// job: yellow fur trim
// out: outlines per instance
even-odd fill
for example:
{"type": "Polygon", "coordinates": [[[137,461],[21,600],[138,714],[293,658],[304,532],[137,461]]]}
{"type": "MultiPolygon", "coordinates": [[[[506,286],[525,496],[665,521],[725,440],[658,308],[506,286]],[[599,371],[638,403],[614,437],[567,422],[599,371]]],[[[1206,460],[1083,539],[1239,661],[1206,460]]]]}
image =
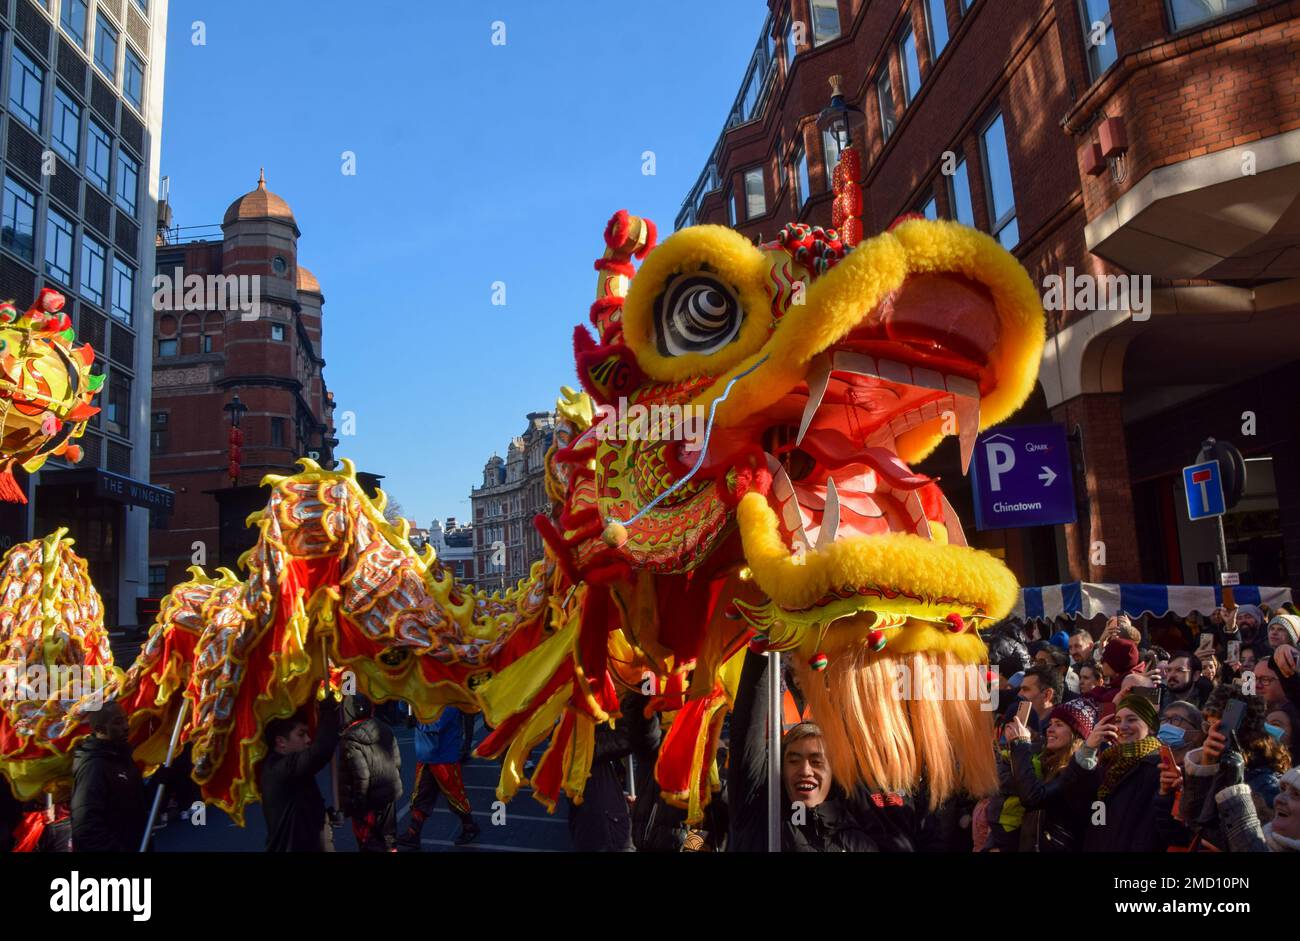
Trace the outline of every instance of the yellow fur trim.
{"type": "MultiPolygon", "coordinates": [[[[679,231],[649,256],[630,288],[624,311],[625,337],[647,375],[667,381],[714,374],[720,378],[691,403],[705,408],[725,389],[727,381],[767,355],[769,361],[739,382],[718,409],[718,423],[728,426],[766,408],[805,379],[808,361],[850,333],[890,292],[901,287],[908,274],[939,272],[959,273],[990,289],[1003,330],[989,362],[996,382],[981,402],[981,429],[1007,419],[1032,392],[1045,339],[1045,323],[1037,291],[1020,263],[987,234],[949,221],[912,220],[865,242],[808,288],[805,303],[788,309],[775,332],[769,334],[770,314],[763,286],[773,259],[730,230],[711,225],[679,231]],[[707,264],[739,290],[746,316],[738,340],[713,354],[663,357],[654,343],[653,303],[671,274],[707,264]]],[[[942,418],[935,418],[898,438],[898,455],[908,463],[923,459],[941,439],[942,418]]]]}
{"type": "Polygon", "coordinates": [[[1018,587],[1014,577],[1002,562],[987,554],[967,547],[931,544],[912,534],[893,533],[834,542],[830,547],[805,554],[801,565],[781,541],[775,515],[761,494],[748,493],[738,505],[738,520],[746,559],[756,582],[776,604],[794,608],[807,608],[833,589],[848,586],[877,586],[936,598],[956,598],[983,609],[983,613],[997,620],[1005,617],[1015,603],[1018,587]]]}
{"type": "Polygon", "coordinates": [[[732,229],[714,224],[688,228],[672,235],[649,254],[633,280],[623,307],[624,340],[636,355],[639,365],[654,379],[671,381],[722,373],[759,349],[769,339],[771,318],[765,283],[770,264],[769,256],[732,229]],[[700,270],[706,264],[713,274],[735,289],[746,316],[736,340],[714,353],[665,356],[659,353],[655,340],[654,303],[671,278],[680,273],[700,270]]]}

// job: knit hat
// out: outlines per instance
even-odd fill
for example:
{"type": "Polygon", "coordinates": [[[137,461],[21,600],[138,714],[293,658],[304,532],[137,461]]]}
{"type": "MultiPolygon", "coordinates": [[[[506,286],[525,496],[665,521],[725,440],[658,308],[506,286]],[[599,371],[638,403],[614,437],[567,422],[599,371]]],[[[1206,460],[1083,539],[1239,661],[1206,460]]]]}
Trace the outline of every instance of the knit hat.
{"type": "Polygon", "coordinates": [[[1274,616],[1268,625],[1270,629],[1275,626],[1279,626],[1286,632],[1289,637],[1289,642],[1293,646],[1300,642],[1300,618],[1294,615],[1282,613],[1274,616]]]}
{"type": "Polygon", "coordinates": [[[1079,698],[1056,706],[1049,715],[1049,720],[1056,719],[1066,724],[1078,737],[1086,739],[1092,731],[1097,719],[1097,712],[1092,703],[1085,699],[1079,698]]]}
{"type": "Polygon", "coordinates": [[[1130,694],[1121,699],[1117,705],[1117,709],[1128,709],[1137,715],[1147,726],[1150,733],[1154,734],[1159,725],[1159,720],[1155,705],[1148,699],[1144,697],[1130,694]]]}
{"type": "Polygon", "coordinates": [[[1123,676],[1133,671],[1140,661],[1138,646],[1132,641],[1123,637],[1115,637],[1108,642],[1102,655],[1102,662],[1108,665],[1119,675],[1123,676]]]}
{"type": "Polygon", "coordinates": [[[1065,631],[1058,631],[1050,637],[1050,644],[1063,650],[1068,650],[1069,644],[1069,637],[1065,631]]]}

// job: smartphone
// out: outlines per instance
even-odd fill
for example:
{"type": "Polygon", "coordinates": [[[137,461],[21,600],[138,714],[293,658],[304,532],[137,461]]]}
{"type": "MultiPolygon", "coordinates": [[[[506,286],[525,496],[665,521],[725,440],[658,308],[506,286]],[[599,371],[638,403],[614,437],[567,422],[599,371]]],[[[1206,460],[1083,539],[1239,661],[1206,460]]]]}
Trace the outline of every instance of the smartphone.
{"type": "Polygon", "coordinates": [[[1248,705],[1241,699],[1232,699],[1226,705],[1220,718],[1219,731],[1226,736],[1237,732],[1241,725],[1248,705]]]}
{"type": "Polygon", "coordinates": [[[1027,726],[1029,722],[1029,716],[1032,706],[1030,702],[1027,701],[1019,703],[1016,714],[1018,721],[1027,726]]]}
{"type": "Polygon", "coordinates": [[[1167,745],[1163,744],[1160,746],[1161,762],[1172,768],[1177,768],[1178,765],[1171,747],[1167,745]]]}
{"type": "Polygon", "coordinates": [[[1160,690],[1155,687],[1149,687],[1135,686],[1130,689],[1129,694],[1139,696],[1148,700],[1155,706],[1158,712],[1160,705],[1160,690]]]}
{"type": "Polygon", "coordinates": [[[1241,641],[1237,640],[1227,641],[1227,662],[1240,662],[1241,641]]]}

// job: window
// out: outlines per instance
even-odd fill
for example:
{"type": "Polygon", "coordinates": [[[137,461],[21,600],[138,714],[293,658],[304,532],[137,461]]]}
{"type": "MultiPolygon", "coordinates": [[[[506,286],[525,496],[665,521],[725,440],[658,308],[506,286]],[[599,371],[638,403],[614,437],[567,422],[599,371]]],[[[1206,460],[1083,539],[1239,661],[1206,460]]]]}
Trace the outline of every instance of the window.
{"type": "Polygon", "coordinates": [[[273,417],[271,420],[271,446],[276,447],[282,447],[284,444],[284,426],[285,420],[280,417],[273,417]]]}
{"type": "Polygon", "coordinates": [[[118,41],[118,32],[105,18],[102,14],[97,14],[94,47],[94,58],[96,66],[115,83],[116,79],[116,64],[118,41]]]}
{"type": "Polygon", "coordinates": [[[106,251],[103,245],[86,235],[83,228],[81,252],[80,290],[83,297],[101,307],[104,305],[104,290],[106,251]]]}
{"type": "Polygon", "coordinates": [[[3,226],[0,241],[5,248],[29,262],[34,260],[34,239],[35,195],[8,176],[4,181],[3,226]]]}
{"type": "Polygon", "coordinates": [[[64,284],[70,284],[74,238],[74,230],[73,223],[51,207],[47,212],[47,226],[45,244],[44,270],[46,275],[59,281],[64,284]]]}
{"type": "Polygon", "coordinates": [[[52,143],[55,150],[66,159],[75,165],[79,159],[79,144],[81,108],[61,87],[56,86],[54,98],[52,143]]]}
{"type": "Polygon", "coordinates": [[[176,338],[169,338],[158,340],[158,356],[161,358],[173,357],[177,355],[178,349],[178,342],[176,338]]]}
{"type": "Polygon", "coordinates": [[[764,73],[756,61],[746,79],[741,101],[740,122],[746,122],[756,117],[756,111],[759,101],[764,73]]]}
{"type": "Polygon", "coordinates": [[[39,133],[41,129],[41,113],[43,93],[43,72],[35,63],[16,43],[12,51],[12,63],[9,99],[11,109],[20,120],[39,133]]]}
{"type": "Polygon", "coordinates": [[[726,201],[728,210],[728,221],[730,226],[734,227],[736,224],[736,205],[735,200],[734,187],[729,187],[727,191],[726,201]]]}
{"type": "Polygon", "coordinates": [[[1116,61],[1117,53],[1108,0],[1080,0],[1080,8],[1083,21],[1084,44],[1087,49],[1090,73],[1094,81],[1099,77],[1116,61]]]}
{"type": "Polygon", "coordinates": [[[205,334],[202,338],[202,353],[212,353],[214,340],[213,336],[209,334],[205,334]]]}
{"type": "Polygon", "coordinates": [[[106,194],[109,193],[109,180],[111,153],[111,137],[93,118],[88,121],[87,157],[85,170],[88,178],[106,194]]]}
{"type": "Polygon", "coordinates": [[[761,166],[747,170],[744,175],[744,182],[746,206],[746,220],[763,215],[766,211],[765,190],[763,176],[763,170],[761,166]]]}
{"type": "Polygon", "coordinates": [[[949,38],[946,7],[944,0],[926,0],[927,23],[932,64],[939,57],[947,45],[949,38]]]}
{"type": "Polygon", "coordinates": [[[285,329],[283,324],[271,324],[271,338],[275,341],[283,341],[285,338],[285,329]]]}
{"type": "Polygon", "coordinates": [[[795,195],[794,205],[797,211],[804,203],[810,194],[809,173],[806,153],[803,146],[799,146],[794,156],[793,164],[795,181],[795,195]]]}
{"type": "Polygon", "coordinates": [[[932,195],[922,206],[919,211],[927,220],[937,220],[938,216],[937,203],[936,197],[932,195]]]}
{"type": "Polygon", "coordinates": [[[87,3],[83,0],[63,0],[60,18],[60,23],[64,31],[75,40],[78,47],[84,49],[86,36],[87,14],[87,3]]]}
{"type": "Polygon", "coordinates": [[[895,109],[891,82],[888,67],[888,63],[877,78],[876,83],[881,120],[882,137],[886,142],[892,134],[896,126],[895,109]]]}
{"type": "Polygon", "coordinates": [[[119,259],[115,258],[113,262],[113,281],[111,313],[116,318],[129,325],[132,320],[135,272],[119,259]]]}
{"type": "Polygon", "coordinates": [[[131,385],[130,378],[121,373],[114,371],[109,378],[105,411],[106,427],[109,431],[128,438],[130,431],[131,385]]]}
{"type": "Polygon", "coordinates": [[[794,20],[788,20],[784,28],[784,41],[786,70],[788,75],[790,69],[793,64],[798,53],[797,44],[795,40],[794,25],[794,20]]]}
{"type": "Polygon", "coordinates": [[[835,132],[828,128],[822,132],[822,141],[825,164],[825,175],[828,190],[832,189],[832,180],[834,168],[838,162],[841,148],[839,138],[835,132]]]}
{"type": "Polygon", "coordinates": [[[1016,217],[1013,187],[1002,114],[997,114],[981,133],[982,159],[992,233],[1008,251],[1020,242],[1016,217]]]}
{"type": "Polygon", "coordinates": [[[953,218],[962,224],[973,227],[975,223],[966,161],[962,159],[956,164],[953,175],[949,179],[949,200],[953,218]]]}
{"type": "Polygon", "coordinates": [[[123,89],[124,96],[138,111],[142,111],[143,99],[144,69],[140,59],[128,46],[124,53],[124,66],[123,89]]]}
{"type": "Polygon", "coordinates": [[[119,147],[117,165],[118,170],[117,178],[116,201],[119,207],[134,217],[136,213],[138,185],[139,166],[138,162],[128,155],[119,147]]]}
{"type": "Polygon", "coordinates": [[[904,108],[910,105],[921,85],[920,67],[917,47],[913,28],[909,24],[900,38],[898,43],[903,85],[904,108]]]}
{"type": "Polygon", "coordinates": [[[1251,7],[1256,4],[1256,0],[1169,0],[1168,6],[1173,30],[1178,31],[1251,7]]]}
{"type": "Polygon", "coordinates": [[[138,8],[147,16],[148,14],[148,0],[133,0],[138,8]]]}
{"type": "Polygon", "coordinates": [[[838,4],[838,0],[811,0],[812,27],[815,47],[839,37],[840,33],[840,24],[838,4]]]}
{"type": "Polygon", "coordinates": [[[149,592],[151,598],[161,598],[166,594],[167,578],[167,564],[153,565],[149,565],[149,592]]]}

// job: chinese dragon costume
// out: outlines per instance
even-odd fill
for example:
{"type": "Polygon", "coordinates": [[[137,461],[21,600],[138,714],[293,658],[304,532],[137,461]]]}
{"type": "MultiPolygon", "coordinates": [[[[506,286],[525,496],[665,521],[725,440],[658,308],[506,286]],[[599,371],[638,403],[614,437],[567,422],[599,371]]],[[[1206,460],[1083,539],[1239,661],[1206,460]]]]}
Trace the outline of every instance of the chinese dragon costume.
{"type": "MultiPolygon", "coordinates": [[[[840,782],[910,792],[923,780],[931,801],[995,790],[991,718],[978,701],[897,696],[897,671],[983,664],[987,653],[976,629],[1008,614],[1018,585],[1001,561],[966,545],[960,522],[934,480],[913,469],[947,434],[959,438],[964,469],[979,431],[1012,415],[1033,389],[1044,339],[1044,317],[1032,283],[1016,260],[987,235],[951,222],[909,218],[861,244],[848,245],[838,232],[794,223],[763,245],[719,225],[685,228],[658,245],[652,223],[620,211],[605,230],[590,326],[574,333],[579,392],[564,388],[545,472],[552,511],[535,518],[547,551],[514,589],[492,595],[463,584],[383,517],[384,497],[367,498],[347,461],[336,471],[305,461],[296,475],[268,477],[270,503],[249,519],[259,538],[240,563],[245,573],[192,574],[167,596],[137,661],[126,673],[113,668],[107,694],[124,702],[139,763],[159,765],[179,709],[203,796],[240,819],[255,790],[266,722],[293,712],[348,672],[373,701],[404,699],[426,721],[447,704],[482,713],[491,730],[477,752],[503,764],[497,795],[508,800],[525,784],[552,810],[561,793],[580,801],[592,758],[595,728],[618,714],[622,690],[641,689],[669,724],[655,771],[663,795],[698,819],[720,780],[713,756],[747,645],[789,652],[840,782]],[[674,434],[624,434],[604,418],[633,407],[707,420],[703,444],[674,434]],[[525,758],[545,742],[544,753],[525,781],[525,758]]],[[[66,540],[58,535],[9,550],[0,572],[0,668],[37,661],[109,664],[97,594],[66,540]]],[[[0,709],[0,771],[28,797],[68,772],[71,748],[87,731],[82,700],[5,701],[0,709]]]]}

